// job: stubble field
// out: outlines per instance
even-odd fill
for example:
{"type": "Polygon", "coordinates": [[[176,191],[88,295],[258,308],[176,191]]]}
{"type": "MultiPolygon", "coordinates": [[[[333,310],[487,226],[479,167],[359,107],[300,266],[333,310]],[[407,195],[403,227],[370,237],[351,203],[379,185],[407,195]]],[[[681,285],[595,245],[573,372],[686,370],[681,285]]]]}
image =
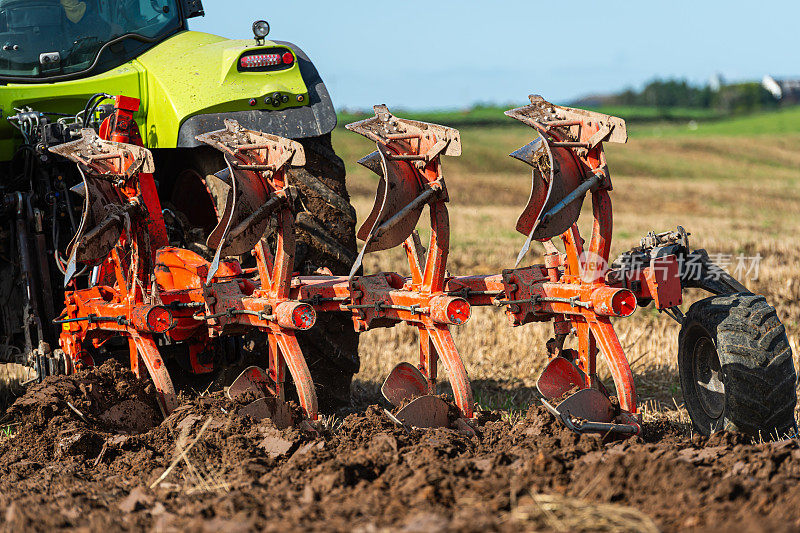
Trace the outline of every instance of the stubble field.
{"type": "MultiPolygon", "coordinates": [[[[551,335],[549,323],[510,328],[499,309],[481,308],[454,334],[481,408],[476,437],[449,430],[406,430],[393,425],[376,406],[380,383],[396,362],[417,358],[416,337],[409,327],[370,331],[361,336],[362,368],[353,387],[355,408],[323,420],[323,429],[316,435],[293,429],[278,431],[269,422],[238,415],[240,406],[215,393],[183,394],[181,407],[162,422],[151,390],[113,363],[76,376],[53,378],[32,387],[3,417],[0,426],[0,530],[254,530],[407,531],[562,531],[795,530],[800,527],[800,447],[794,440],[761,445],[727,433],[707,439],[692,434],[678,382],[676,357],[678,325],[649,308],[614,323],[632,366],[644,414],[645,434],[620,444],[572,435],[536,406],[535,381],[545,362],[544,344],[551,335]],[[139,414],[132,420],[110,421],[106,414],[123,405],[139,414]]],[[[692,233],[690,243],[737,265],[739,256],[761,258],[743,282],[777,308],[796,355],[800,338],[800,254],[791,237],[800,234],[800,134],[743,136],[654,135],[660,131],[650,127],[625,145],[611,145],[607,150],[614,186],[615,237],[612,255],[633,247],[646,232],[669,230],[680,224],[692,233]]],[[[462,129],[464,156],[443,161],[450,195],[451,245],[449,271],[455,275],[495,273],[512,265],[524,238],[512,229],[530,189],[529,168],[505,155],[531,140],[531,129],[513,125],[462,129]]],[[[337,128],[333,144],[348,166],[348,186],[361,221],[371,208],[377,178],[354,163],[374,147],[356,135],[337,128]]],[[[366,256],[365,271],[394,270],[404,273],[404,254],[394,251],[366,256]]],[[[8,382],[24,377],[18,370],[0,367],[0,380],[8,382]]],[[[527,261],[535,262],[541,249],[535,248],[527,261]]],[[[683,310],[701,294],[690,294],[683,310]]]]}

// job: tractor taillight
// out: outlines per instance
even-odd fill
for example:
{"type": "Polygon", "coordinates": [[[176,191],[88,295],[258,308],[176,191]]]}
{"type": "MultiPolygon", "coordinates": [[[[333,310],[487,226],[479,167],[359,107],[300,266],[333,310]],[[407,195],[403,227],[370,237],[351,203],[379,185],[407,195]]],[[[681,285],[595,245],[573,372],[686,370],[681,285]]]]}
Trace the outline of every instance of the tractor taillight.
{"type": "Polygon", "coordinates": [[[295,62],[295,57],[291,50],[284,47],[271,47],[269,48],[259,49],[246,52],[238,59],[238,70],[241,72],[266,72],[284,70],[292,68],[295,62]]]}
{"type": "Polygon", "coordinates": [[[243,69],[252,69],[279,65],[282,61],[280,54],[258,54],[256,55],[251,55],[245,56],[240,59],[240,64],[243,69]]]}

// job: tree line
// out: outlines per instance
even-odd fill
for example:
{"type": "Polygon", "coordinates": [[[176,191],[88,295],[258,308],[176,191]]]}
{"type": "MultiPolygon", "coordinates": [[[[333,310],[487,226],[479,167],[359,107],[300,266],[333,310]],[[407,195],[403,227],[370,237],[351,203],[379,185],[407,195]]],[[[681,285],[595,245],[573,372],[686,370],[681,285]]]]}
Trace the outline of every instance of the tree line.
{"type": "Polygon", "coordinates": [[[743,113],[778,107],[779,103],[770,92],[763,88],[760,83],[753,82],[726,84],[714,89],[710,85],[695,86],[684,80],[666,80],[656,79],[647,84],[641,91],[629,89],[608,98],[607,105],[649,106],[664,109],[679,107],[716,110],[722,113],[743,113]]]}

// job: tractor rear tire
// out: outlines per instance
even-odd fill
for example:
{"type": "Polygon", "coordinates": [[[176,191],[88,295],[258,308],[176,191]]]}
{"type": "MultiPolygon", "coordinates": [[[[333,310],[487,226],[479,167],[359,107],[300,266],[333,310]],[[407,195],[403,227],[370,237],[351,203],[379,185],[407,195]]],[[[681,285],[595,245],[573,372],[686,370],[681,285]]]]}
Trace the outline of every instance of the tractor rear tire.
{"type": "MultiPolygon", "coordinates": [[[[304,147],[307,162],[304,167],[289,169],[289,181],[298,188],[302,208],[296,216],[298,242],[296,264],[302,274],[312,274],[326,268],[334,275],[348,275],[357,254],[355,234],[356,212],[350,203],[345,181],[345,164],[332,149],[330,133],[319,137],[298,140],[304,147]]],[[[298,332],[297,337],[316,385],[320,411],[327,412],[349,405],[352,379],[359,370],[358,335],[354,330],[351,317],[345,313],[320,313],[315,328],[304,332],[298,332]]]]}
{"type": "Polygon", "coordinates": [[[737,431],[763,440],[780,438],[797,433],[794,411],[797,400],[796,389],[797,378],[790,347],[784,326],[763,296],[742,293],[709,297],[694,303],[687,312],[680,331],[678,357],[680,379],[686,407],[691,417],[695,430],[705,435],[723,431],[737,431]]]}

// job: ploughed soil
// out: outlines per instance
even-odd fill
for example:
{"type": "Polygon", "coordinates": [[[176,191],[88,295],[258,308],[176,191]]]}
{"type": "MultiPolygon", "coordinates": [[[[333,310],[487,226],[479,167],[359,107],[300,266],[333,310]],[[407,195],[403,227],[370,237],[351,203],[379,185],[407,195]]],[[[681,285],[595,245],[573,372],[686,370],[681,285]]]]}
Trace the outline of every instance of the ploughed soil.
{"type": "Polygon", "coordinates": [[[153,391],[116,363],[108,364],[73,376],[52,378],[32,387],[7,411],[0,435],[0,529],[8,531],[70,529],[117,531],[133,529],[219,531],[259,530],[404,531],[568,530],[643,531],[713,530],[774,531],[800,530],[800,446],[794,440],[752,445],[739,435],[721,434],[708,439],[682,437],[669,427],[647,426],[644,437],[608,443],[596,437],[573,435],[537,405],[517,420],[495,413],[480,413],[476,436],[449,429],[409,430],[393,424],[380,407],[370,407],[341,419],[328,419],[318,434],[297,427],[278,431],[270,422],[236,414],[241,406],[216,393],[185,399],[179,409],[163,419],[154,400],[153,391]]]}

